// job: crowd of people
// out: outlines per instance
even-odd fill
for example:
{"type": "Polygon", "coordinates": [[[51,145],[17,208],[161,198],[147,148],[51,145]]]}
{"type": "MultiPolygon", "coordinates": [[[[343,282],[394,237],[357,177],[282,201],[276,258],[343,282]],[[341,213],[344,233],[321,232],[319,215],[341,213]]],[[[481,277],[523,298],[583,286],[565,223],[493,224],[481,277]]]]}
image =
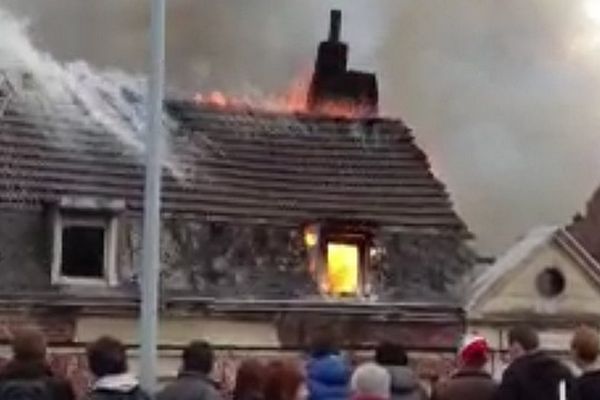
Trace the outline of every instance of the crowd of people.
{"type": "MultiPolygon", "coordinates": [[[[282,359],[266,362],[256,359],[246,359],[238,366],[234,390],[228,397],[210,377],[215,359],[213,350],[209,343],[195,340],[183,350],[180,371],[177,378],[157,393],[149,393],[141,389],[137,379],[129,372],[126,346],[117,339],[107,336],[101,337],[87,347],[88,368],[95,378],[84,400],[378,400],[600,400],[600,340],[596,330],[586,327],[577,328],[571,343],[573,361],[581,372],[577,378],[570,368],[541,349],[537,332],[529,327],[524,326],[511,329],[508,338],[510,363],[497,383],[486,369],[490,359],[490,346],[483,336],[467,335],[460,346],[454,373],[438,382],[428,394],[409,364],[408,357],[402,345],[386,342],[378,346],[372,359],[353,368],[336,347],[330,336],[322,335],[316,338],[305,363],[294,359],[282,359]]],[[[44,336],[37,331],[27,330],[14,335],[12,346],[13,357],[0,372],[0,400],[75,400],[75,394],[70,383],[54,374],[46,362],[46,344],[44,336]]]]}

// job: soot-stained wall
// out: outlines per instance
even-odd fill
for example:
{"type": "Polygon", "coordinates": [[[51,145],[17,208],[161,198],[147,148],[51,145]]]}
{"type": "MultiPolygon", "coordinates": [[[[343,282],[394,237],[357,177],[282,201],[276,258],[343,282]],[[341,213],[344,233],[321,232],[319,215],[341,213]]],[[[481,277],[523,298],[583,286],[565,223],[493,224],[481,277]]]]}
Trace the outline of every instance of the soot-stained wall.
{"type": "MultiPolygon", "coordinates": [[[[191,216],[164,219],[162,229],[161,268],[162,288],[165,292],[224,298],[261,298],[265,299],[314,298],[319,296],[317,286],[307,267],[307,257],[300,228],[294,229],[264,225],[246,225],[218,222],[201,222],[191,216]]],[[[473,263],[475,254],[458,238],[446,236],[388,233],[382,230],[374,233],[374,244],[383,250],[381,260],[372,271],[373,292],[377,300],[446,300],[453,297],[454,286],[473,263]]],[[[50,290],[50,281],[52,237],[47,214],[27,211],[9,212],[3,210],[0,214],[0,269],[4,272],[0,287],[3,291],[50,290]]],[[[119,218],[119,232],[117,266],[121,287],[136,290],[141,260],[141,248],[142,226],[140,218],[126,214],[119,218]]]]}
{"type": "Polygon", "coordinates": [[[0,286],[0,291],[4,292],[9,291],[20,292],[34,289],[45,290],[49,289],[50,285],[51,259],[51,236],[46,214],[33,212],[0,210],[0,269],[1,273],[0,286]]]}
{"type": "MultiPolygon", "coordinates": [[[[162,277],[163,289],[176,292],[191,292],[203,296],[249,298],[298,298],[319,296],[318,288],[308,269],[308,256],[304,245],[300,227],[296,229],[261,225],[239,225],[228,223],[216,223],[198,222],[190,218],[168,219],[163,222],[162,265],[162,277]]],[[[457,299],[454,288],[462,276],[474,264],[475,254],[458,237],[400,233],[388,233],[382,230],[375,232],[374,244],[383,250],[381,259],[371,271],[374,297],[383,300],[438,300],[457,299]]],[[[141,227],[138,222],[130,223],[126,230],[128,237],[128,247],[131,251],[130,276],[135,276],[135,265],[139,265],[141,258],[141,227]]]]}

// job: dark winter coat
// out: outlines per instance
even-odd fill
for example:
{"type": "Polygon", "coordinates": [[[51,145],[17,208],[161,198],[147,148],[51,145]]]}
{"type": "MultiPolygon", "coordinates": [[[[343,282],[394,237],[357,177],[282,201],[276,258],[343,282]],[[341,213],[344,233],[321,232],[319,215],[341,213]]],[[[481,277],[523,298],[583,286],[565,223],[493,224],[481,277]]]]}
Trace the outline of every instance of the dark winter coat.
{"type": "Polygon", "coordinates": [[[517,358],[505,371],[495,399],[499,400],[559,400],[559,383],[564,380],[567,386],[567,391],[572,386],[573,380],[572,374],[568,368],[559,361],[540,351],[517,358]]]}
{"type": "Polygon", "coordinates": [[[126,392],[115,391],[98,389],[94,390],[87,395],[86,400],[150,400],[150,396],[145,393],[138,387],[126,392]]]}
{"type": "Polygon", "coordinates": [[[569,395],[569,400],[595,400],[600,399],[600,370],[595,370],[597,371],[592,371],[583,373],[580,377],[575,380],[573,387],[569,395]]]}
{"type": "Polygon", "coordinates": [[[349,385],[351,374],[350,366],[346,362],[343,357],[337,354],[326,354],[312,357],[307,364],[307,374],[308,382],[309,400],[347,400],[349,397],[349,385]]]}
{"type": "Polygon", "coordinates": [[[406,366],[384,366],[389,372],[391,379],[391,386],[392,400],[425,400],[427,397],[423,388],[420,384],[413,370],[406,366]]]}
{"type": "Polygon", "coordinates": [[[491,376],[487,372],[478,370],[469,370],[465,369],[459,371],[446,381],[438,384],[434,389],[432,400],[493,400],[498,386],[491,376]]]}
{"type": "Polygon", "coordinates": [[[220,400],[221,397],[216,387],[204,374],[197,372],[182,372],[175,381],[164,389],[156,396],[156,400],[220,400]]]}
{"type": "Polygon", "coordinates": [[[72,387],[69,382],[54,375],[50,368],[45,362],[33,361],[29,362],[17,361],[9,361],[0,372],[0,386],[7,383],[17,381],[25,382],[30,381],[34,383],[39,382],[43,382],[47,385],[48,391],[53,400],[75,400],[75,395],[72,387]]]}
{"type": "Polygon", "coordinates": [[[251,392],[235,395],[231,398],[234,400],[264,400],[264,398],[263,394],[259,391],[254,391],[252,392],[251,392]]]}

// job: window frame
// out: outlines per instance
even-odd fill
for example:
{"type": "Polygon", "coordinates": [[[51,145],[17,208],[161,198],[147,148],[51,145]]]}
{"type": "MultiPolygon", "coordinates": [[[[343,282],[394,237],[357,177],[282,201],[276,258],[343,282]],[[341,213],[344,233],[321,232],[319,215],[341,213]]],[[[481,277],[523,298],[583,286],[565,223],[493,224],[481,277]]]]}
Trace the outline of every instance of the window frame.
{"type": "MultiPolygon", "coordinates": [[[[117,249],[118,219],[116,215],[104,215],[101,213],[92,213],[88,216],[76,215],[70,215],[70,210],[62,210],[58,209],[54,211],[53,222],[53,243],[51,277],[51,285],[105,286],[116,286],[118,282],[116,269],[117,249]],[[96,277],[75,277],[64,274],[62,268],[63,234],[63,230],[68,227],[79,227],[104,228],[103,253],[104,259],[103,272],[102,276],[96,277]]],[[[73,212],[82,211],[89,212],[89,210],[72,210],[73,212]]]]}
{"type": "Polygon", "coordinates": [[[320,295],[338,299],[361,298],[367,297],[371,295],[371,273],[370,250],[373,247],[371,231],[351,224],[332,222],[327,223],[318,223],[308,224],[303,227],[304,236],[309,231],[316,235],[317,241],[315,245],[308,249],[308,266],[313,265],[317,268],[312,274],[318,286],[320,295]],[[353,293],[337,294],[323,289],[323,282],[328,280],[329,269],[328,262],[328,243],[335,243],[356,246],[359,254],[359,261],[357,281],[357,290],[353,293]]]}
{"type": "Polygon", "coordinates": [[[568,282],[567,277],[563,270],[559,267],[555,265],[550,265],[545,267],[536,274],[534,284],[537,293],[543,298],[549,300],[555,299],[563,296],[567,289],[568,282]],[[549,280],[559,279],[557,281],[550,282],[550,287],[543,287],[543,279],[551,279],[549,280]],[[558,287],[553,287],[552,284],[558,284],[558,287]]]}

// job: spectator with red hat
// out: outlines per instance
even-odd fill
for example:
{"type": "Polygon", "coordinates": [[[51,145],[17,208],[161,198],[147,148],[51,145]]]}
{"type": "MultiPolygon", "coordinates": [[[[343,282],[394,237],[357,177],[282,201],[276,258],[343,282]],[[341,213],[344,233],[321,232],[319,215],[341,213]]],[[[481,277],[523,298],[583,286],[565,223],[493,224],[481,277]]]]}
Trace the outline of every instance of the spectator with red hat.
{"type": "Polygon", "coordinates": [[[497,385],[491,376],[485,369],[486,364],[488,363],[490,350],[487,342],[484,337],[475,335],[468,335],[463,339],[458,356],[458,370],[447,380],[437,385],[434,389],[432,396],[432,400],[489,400],[493,399],[497,389],[497,385]]]}

